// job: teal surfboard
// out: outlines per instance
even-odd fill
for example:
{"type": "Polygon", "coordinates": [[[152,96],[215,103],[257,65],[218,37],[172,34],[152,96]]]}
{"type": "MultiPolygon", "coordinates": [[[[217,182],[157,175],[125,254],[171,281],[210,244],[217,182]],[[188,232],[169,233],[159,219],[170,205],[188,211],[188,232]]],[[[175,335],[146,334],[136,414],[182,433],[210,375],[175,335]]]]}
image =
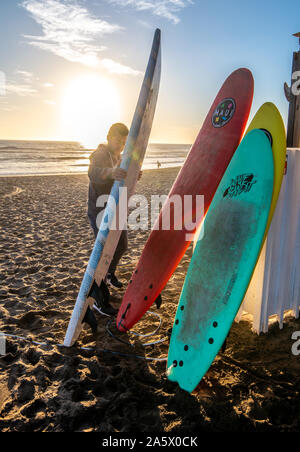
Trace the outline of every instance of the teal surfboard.
{"type": "Polygon", "coordinates": [[[170,341],[167,373],[169,380],[177,382],[182,389],[192,393],[209,368],[227,336],[244,296],[253,272],[264,235],[271,203],[274,181],[274,167],[272,150],[270,139],[264,131],[256,129],[247,134],[237,149],[221,181],[210,206],[191,260],[181,294],[170,341]]]}

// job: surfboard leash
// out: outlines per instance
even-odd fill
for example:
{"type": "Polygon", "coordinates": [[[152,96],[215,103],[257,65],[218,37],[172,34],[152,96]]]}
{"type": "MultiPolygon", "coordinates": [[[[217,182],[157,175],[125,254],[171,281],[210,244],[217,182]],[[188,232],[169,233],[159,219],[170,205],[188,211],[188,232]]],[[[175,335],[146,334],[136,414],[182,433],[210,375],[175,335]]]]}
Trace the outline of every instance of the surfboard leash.
{"type": "MultiPolygon", "coordinates": [[[[128,354],[123,352],[115,351],[107,349],[98,349],[95,347],[77,347],[77,350],[87,351],[96,353],[99,351],[104,353],[108,353],[120,356],[132,358],[142,359],[148,361],[153,361],[162,362],[167,361],[167,357],[163,358],[158,358],[143,356],[132,354],[128,354]]],[[[56,347],[70,349],[67,347],[63,344],[59,344],[54,342],[47,341],[43,342],[36,341],[26,337],[0,332],[0,338],[4,336],[4,337],[22,340],[31,344],[39,346],[56,347]]],[[[71,349],[75,352],[75,347],[71,349]]],[[[0,357],[1,359],[1,354],[0,357]]]]}
{"type": "MultiPolygon", "coordinates": [[[[136,331],[126,330],[129,332],[134,335],[138,337],[145,338],[153,336],[158,332],[161,326],[162,322],[161,316],[155,312],[149,311],[148,310],[148,314],[151,314],[159,318],[159,324],[153,332],[147,334],[143,334],[135,332],[136,331]]],[[[134,345],[125,341],[118,337],[110,330],[110,326],[112,322],[112,319],[109,319],[108,323],[107,321],[106,329],[109,335],[120,342],[125,343],[123,344],[129,345],[133,347],[134,345]]],[[[144,347],[145,347],[158,344],[163,342],[167,340],[169,338],[165,337],[161,339],[156,341],[144,344],[140,344],[144,347]]]]}

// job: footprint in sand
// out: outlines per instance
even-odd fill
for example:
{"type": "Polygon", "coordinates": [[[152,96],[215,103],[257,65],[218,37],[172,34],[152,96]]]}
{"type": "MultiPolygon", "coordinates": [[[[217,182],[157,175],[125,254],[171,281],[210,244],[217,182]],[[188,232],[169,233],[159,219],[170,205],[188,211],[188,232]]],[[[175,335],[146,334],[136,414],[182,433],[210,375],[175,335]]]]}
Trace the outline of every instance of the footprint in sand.
{"type": "Polygon", "coordinates": [[[38,312],[30,311],[19,318],[17,322],[20,327],[26,329],[35,330],[33,329],[41,328],[43,325],[43,321],[41,315],[40,317],[40,312],[38,312]]]}
{"type": "Polygon", "coordinates": [[[18,195],[23,192],[24,192],[24,189],[20,188],[21,187],[16,187],[11,193],[4,195],[3,194],[3,198],[11,198],[18,195]]]}

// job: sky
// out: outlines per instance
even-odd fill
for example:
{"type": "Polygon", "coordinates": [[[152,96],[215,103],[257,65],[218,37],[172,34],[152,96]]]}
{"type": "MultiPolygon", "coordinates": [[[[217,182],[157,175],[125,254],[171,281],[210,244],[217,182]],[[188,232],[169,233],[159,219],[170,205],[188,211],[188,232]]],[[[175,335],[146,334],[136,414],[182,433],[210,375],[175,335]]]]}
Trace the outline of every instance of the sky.
{"type": "Polygon", "coordinates": [[[286,80],[290,84],[293,52],[299,49],[298,39],[291,35],[300,31],[299,5],[296,0],[281,2],[254,0],[247,2],[232,0],[222,1],[187,0],[0,0],[0,139],[79,141],[91,149],[105,139],[108,127],[114,122],[123,122],[130,126],[147,63],[155,29],[160,28],[162,32],[162,74],[160,92],[150,142],[192,144],[219,89],[230,73],[241,66],[252,70],[255,82],[255,88],[250,120],[261,105],[267,101],[274,102],[287,123],[288,104],[284,96],[283,85],[286,80]]]}

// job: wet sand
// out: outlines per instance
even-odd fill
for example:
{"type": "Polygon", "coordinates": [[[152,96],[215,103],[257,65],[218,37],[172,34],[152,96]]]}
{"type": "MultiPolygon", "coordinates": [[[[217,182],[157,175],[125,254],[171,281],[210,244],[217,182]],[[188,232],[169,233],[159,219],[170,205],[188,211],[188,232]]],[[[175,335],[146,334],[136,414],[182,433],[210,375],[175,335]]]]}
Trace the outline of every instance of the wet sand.
{"type": "MultiPolygon", "coordinates": [[[[172,325],[182,285],[192,251],[191,246],[163,292],[163,305],[158,312],[154,306],[152,311],[161,315],[146,314],[135,330],[142,334],[151,333],[162,322],[157,334],[146,338],[116,332],[113,321],[104,316],[96,316],[99,323],[96,338],[86,328],[81,335],[76,348],[68,349],[50,345],[40,345],[17,338],[8,337],[6,341],[6,354],[0,358],[0,431],[7,432],[15,431],[22,432],[36,431],[155,432],[250,431],[300,431],[300,357],[292,354],[292,332],[300,330],[300,321],[288,317],[281,331],[275,322],[268,334],[257,335],[251,332],[251,325],[246,320],[232,326],[225,353],[220,353],[201,383],[196,394],[190,395],[168,380],[165,373],[168,348],[168,330],[172,325]],[[157,344],[144,347],[144,343],[162,341],[157,344]]],[[[67,326],[87,262],[93,246],[93,234],[86,215],[88,179],[84,174],[67,176],[13,177],[0,179],[0,331],[43,343],[62,344],[67,326]]],[[[126,286],[120,291],[112,290],[112,304],[117,308],[148,236],[148,231],[129,231],[129,250],[123,258],[117,274],[126,286]]],[[[176,176],[178,168],[146,171],[137,186],[137,194],[167,194],[176,176]]]]}

